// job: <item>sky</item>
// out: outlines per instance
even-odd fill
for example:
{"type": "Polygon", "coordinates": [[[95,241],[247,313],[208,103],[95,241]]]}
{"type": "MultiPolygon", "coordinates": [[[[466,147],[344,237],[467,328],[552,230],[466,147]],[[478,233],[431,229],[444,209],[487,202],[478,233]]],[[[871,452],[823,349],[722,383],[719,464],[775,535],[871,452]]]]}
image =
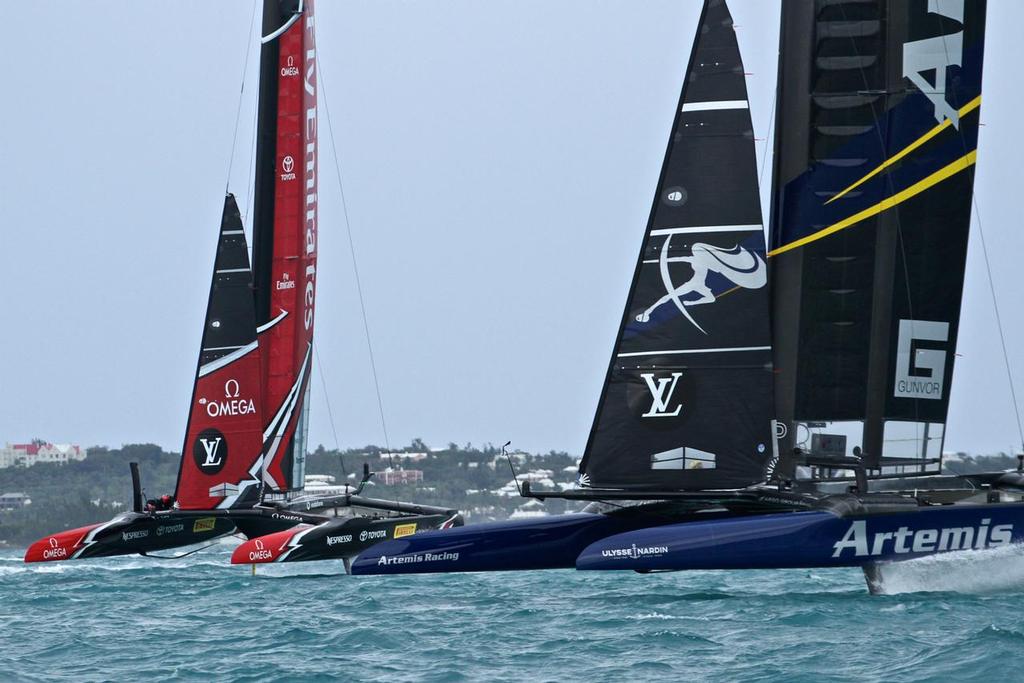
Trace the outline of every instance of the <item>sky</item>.
{"type": "MultiPolygon", "coordinates": [[[[310,442],[331,448],[384,443],[346,226],[346,209],[365,301],[390,445],[506,442],[530,451],[583,451],[646,222],[701,4],[696,0],[319,0],[316,19],[321,82],[317,368],[312,387],[310,442]],[[329,145],[334,131],[340,182],[329,145]]],[[[252,0],[86,3],[3,0],[20,27],[0,41],[3,93],[0,115],[0,261],[3,267],[5,324],[0,332],[0,441],[47,440],[94,445],[151,442],[179,451],[184,432],[225,185],[249,206],[256,58],[252,0]]],[[[1018,204],[1022,134],[1017,115],[1024,107],[1017,66],[1024,61],[1024,2],[990,0],[976,194],[1017,391],[1024,400],[1024,282],[1018,277],[1024,244],[1018,204]]],[[[1019,439],[976,220],[973,231],[945,450],[989,453],[1018,447],[1019,439]]],[[[731,0],[748,81],[766,211],[771,169],[769,130],[776,76],[778,4],[767,0],[731,0]]]]}

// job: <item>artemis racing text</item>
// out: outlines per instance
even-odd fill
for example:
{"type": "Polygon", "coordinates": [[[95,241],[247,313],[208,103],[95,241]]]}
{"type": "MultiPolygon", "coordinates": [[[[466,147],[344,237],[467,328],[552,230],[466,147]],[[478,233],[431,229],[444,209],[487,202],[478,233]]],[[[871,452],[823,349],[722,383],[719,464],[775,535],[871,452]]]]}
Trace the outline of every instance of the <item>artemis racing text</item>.
{"type": "Polygon", "coordinates": [[[382,565],[387,566],[399,564],[411,564],[444,561],[457,561],[459,556],[458,552],[452,552],[430,553],[429,552],[420,554],[389,557],[385,555],[381,556],[378,561],[378,566],[382,565]]]}
{"type": "Polygon", "coordinates": [[[937,552],[991,548],[1009,545],[1012,541],[1013,524],[1005,524],[989,527],[991,519],[983,519],[978,527],[964,527],[910,530],[907,526],[901,526],[895,531],[869,534],[866,520],[853,521],[842,539],[834,544],[832,558],[840,558],[845,550],[853,551],[853,557],[876,557],[891,553],[900,554],[937,552]],[[887,548],[886,543],[892,544],[887,548]]]}

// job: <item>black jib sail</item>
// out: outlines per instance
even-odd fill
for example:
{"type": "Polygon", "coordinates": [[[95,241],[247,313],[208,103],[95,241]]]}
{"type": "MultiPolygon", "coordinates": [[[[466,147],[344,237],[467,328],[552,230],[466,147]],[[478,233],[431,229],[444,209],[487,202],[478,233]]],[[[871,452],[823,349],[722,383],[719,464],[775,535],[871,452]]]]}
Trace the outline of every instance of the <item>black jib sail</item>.
{"type": "Polygon", "coordinates": [[[772,450],[772,381],[767,271],[753,136],[743,69],[732,20],[724,0],[708,0],[704,5],[642,249],[598,409],[580,469],[581,483],[597,488],[642,490],[735,488],[763,481],[772,450]]]}
{"type": "Polygon", "coordinates": [[[870,467],[887,466],[881,474],[909,474],[938,470],[954,360],[970,220],[981,89],[985,0],[784,0],[783,7],[771,247],[777,406],[780,420],[789,427],[786,444],[829,455],[850,455],[859,444],[870,467]]]}
{"type": "Polygon", "coordinates": [[[220,507],[248,506],[255,502],[261,471],[263,447],[263,419],[261,410],[260,351],[257,340],[251,270],[243,226],[234,196],[228,193],[225,202],[190,411],[176,493],[177,504],[183,509],[210,509],[220,507]]]}

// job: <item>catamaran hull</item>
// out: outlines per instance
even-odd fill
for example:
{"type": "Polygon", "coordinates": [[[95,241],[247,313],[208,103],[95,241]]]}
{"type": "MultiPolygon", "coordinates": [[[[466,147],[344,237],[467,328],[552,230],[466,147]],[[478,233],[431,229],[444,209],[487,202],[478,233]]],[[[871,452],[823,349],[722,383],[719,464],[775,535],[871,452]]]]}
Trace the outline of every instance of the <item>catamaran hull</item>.
{"type": "Polygon", "coordinates": [[[25,555],[24,562],[48,562],[145,553],[196,544],[211,540],[236,530],[234,524],[227,516],[218,516],[172,513],[153,515],[138,513],[126,513],[107,522],[59,532],[37,541],[30,546],[25,555]]]}
{"type": "Polygon", "coordinates": [[[406,516],[374,520],[363,517],[349,517],[333,518],[316,525],[304,523],[287,530],[254,538],[239,545],[232,554],[232,564],[250,564],[276,562],[290,562],[338,559],[346,560],[353,557],[375,544],[390,539],[401,539],[426,529],[443,529],[462,524],[461,515],[406,516]]]}
{"type": "Polygon", "coordinates": [[[257,508],[238,510],[177,510],[152,513],[124,513],[107,522],[59,532],[32,543],[25,556],[25,562],[59,561],[136,554],[175,548],[201,543],[240,530],[248,539],[292,528],[301,523],[315,523],[322,521],[322,517],[289,511],[257,508]]]}
{"type": "Polygon", "coordinates": [[[394,574],[526,570],[572,568],[580,552],[599,539],[624,532],[652,526],[665,518],[654,515],[614,515],[577,513],[533,519],[486,523],[448,530],[418,534],[407,538],[380,543],[359,555],[352,567],[352,574],[394,574]]]}
{"type": "Polygon", "coordinates": [[[952,551],[989,549],[1024,542],[1024,504],[955,505],[917,508],[910,511],[886,514],[842,516],[830,511],[791,512],[669,525],[608,536],[593,543],[580,553],[574,565],[581,570],[627,570],[646,571],[706,569],[756,569],[850,567],[905,560],[952,551]]]}

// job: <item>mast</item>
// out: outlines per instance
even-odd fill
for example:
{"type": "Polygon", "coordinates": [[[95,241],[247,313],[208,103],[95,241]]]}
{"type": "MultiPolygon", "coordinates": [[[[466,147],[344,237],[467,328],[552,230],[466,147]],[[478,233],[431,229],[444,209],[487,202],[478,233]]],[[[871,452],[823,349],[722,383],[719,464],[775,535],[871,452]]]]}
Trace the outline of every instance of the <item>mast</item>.
{"type": "Polygon", "coordinates": [[[788,427],[783,452],[795,446],[845,456],[861,445],[867,466],[882,474],[926,474],[939,469],[959,321],[977,146],[984,36],[985,0],[783,0],[770,248],[778,418],[788,427]]]}
{"type": "Polygon", "coordinates": [[[316,282],[317,218],[317,88],[314,26],[314,4],[312,0],[265,0],[260,74],[255,191],[254,252],[257,312],[263,363],[263,406],[266,419],[263,479],[266,492],[285,493],[303,488],[307,421],[301,417],[307,412],[311,365],[316,282]]]}
{"type": "Polygon", "coordinates": [[[737,488],[763,481],[771,456],[772,386],[767,271],[752,128],[743,67],[731,18],[724,0],[708,0],[704,5],[636,270],[580,471],[580,482],[598,488],[654,492],[737,488]]]}
{"type": "MultiPolygon", "coordinates": [[[[274,241],[274,217],[275,195],[274,191],[277,124],[277,108],[279,45],[277,39],[261,44],[258,98],[254,195],[253,246],[253,265],[257,323],[263,326],[270,318],[271,275],[274,241]]],[[[262,18],[262,36],[270,35],[288,19],[278,0],[264,0],[262,18]]]]}

